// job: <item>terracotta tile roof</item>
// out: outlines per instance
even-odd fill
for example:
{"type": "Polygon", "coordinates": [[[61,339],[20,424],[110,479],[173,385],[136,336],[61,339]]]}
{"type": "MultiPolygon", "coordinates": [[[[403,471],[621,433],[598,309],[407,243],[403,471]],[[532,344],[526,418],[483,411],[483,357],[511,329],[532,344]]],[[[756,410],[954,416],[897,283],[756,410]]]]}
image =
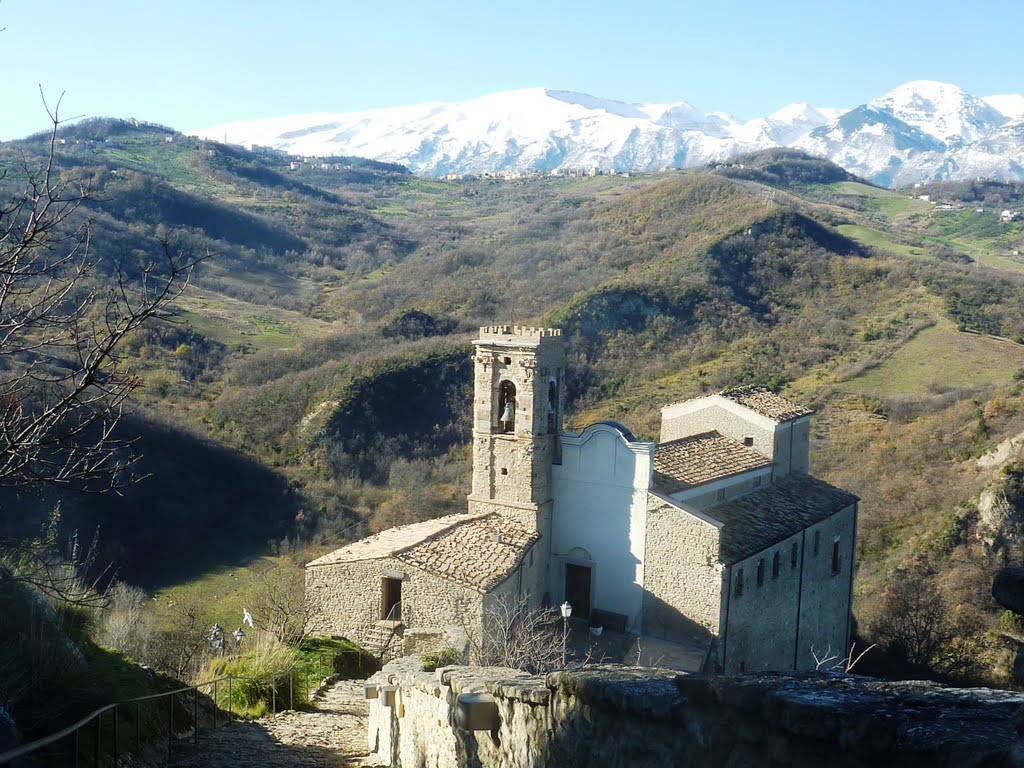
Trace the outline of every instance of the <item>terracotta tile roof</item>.
{"type": "Polygon", "coordinates": [[[540,538],[538,533],[529,531],[496,513],[472,516],[458,514],[390,529],[353,543],[310,562],[308,567],[393,557],[452,581],[472,587],[483,593],[501,583],[518,565],[531,546],[540,538]]]}
{"type": "Polygon", "coordinates": [[[718,394],[723,397],[729,399],[777,422],[789,421],[813,413],[810,409],[795,403],[763,387],[748,385],[724,390],[718,394]]]}
{"type": "Polygon", "coordinates": [[[723,522],[720,543],[720,558],[723,563],[732,564],[763,550],[855,503],[859,499],[852,494],[808,475],[793,474],[761,490],[711,507],[706,513],[723,522]]]}
{"type": "Polygon", "coordinates": [[[499,514],[488,514],[452,527],[397,554],[397,558],[447,579],[472,587],[484,594],[505,580],[519,564],[527,551],[540,538],[538,533],[529,531],[499,514]]]}
{"type": "Polygon", "coordinates": [[[654,460],[654,483],[667,493],[676,493],[693,487],[755,469],[771,466],[772,460],[732,439],[712,430],[657,445],[654,460]]]}

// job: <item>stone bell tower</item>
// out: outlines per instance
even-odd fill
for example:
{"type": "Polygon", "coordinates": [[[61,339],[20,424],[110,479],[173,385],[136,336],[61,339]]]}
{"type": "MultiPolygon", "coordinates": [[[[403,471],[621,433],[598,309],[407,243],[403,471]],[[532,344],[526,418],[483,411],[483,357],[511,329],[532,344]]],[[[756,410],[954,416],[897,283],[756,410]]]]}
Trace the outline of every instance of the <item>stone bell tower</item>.
{"type": "Polygon", "coordinates": [[[473,479],[469,505],[469,513],[499,512],[540,533],[545,544],[549,540],[552,503],[551,465],[557,459],[558,441],[561,432],[564,397],[565,354],[560,330],[517,326],[485,326],[475,341],[475,368],[473,442],[473,479]]]}

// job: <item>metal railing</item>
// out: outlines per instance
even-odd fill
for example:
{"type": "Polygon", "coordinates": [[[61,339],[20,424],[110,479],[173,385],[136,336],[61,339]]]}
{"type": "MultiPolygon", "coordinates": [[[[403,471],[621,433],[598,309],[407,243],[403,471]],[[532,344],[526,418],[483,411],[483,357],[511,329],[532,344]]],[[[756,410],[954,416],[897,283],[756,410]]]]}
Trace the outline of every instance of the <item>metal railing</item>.
{"type": "MultiPolygon", "coordinates": [[[[198,743],[201,727],[200,698],[205,698],[211,711],[212,731],[235,720],[235,683],[239,681],[259,682],[256,678],[229,675],[200,683],[104,705],[58,732],[4,752],[0,754],[0,768],[33,754],[44,760],[37,764],[97,768],[105,765],[117,767],[121,755],[123,742],[122,719],[133,731],[132,743],[136,754],[143,750],[143,724],[146,719],[157,726],[158,734],[162,729],[161,721],[166,722],[166,742],[168,756],[172,750],[176,733],[175,714],[187,714],[191,716],[192,743],[198,743]],[[227,683],[227,709],[225,721],[221,724],[219,700],[220,686],[227,683]],[[168,699],[165,713],[160,712],[159,699],[168,699]],[[40,751],[55,745],[59,748],[39,756],[40,751]],[[144,709],[153,707],[145,718],[144,709]],[[183,708],[180,702],[181,697],[187,700],[183,708]],[[201,693],[200,689],[206,689],[210,693],[201,693]]],[[[313,669],[310,664],[297,680],[306,684],[298,689],[308,702],[327,678],[334,674],[337,660],[353,653],[357,656],[356,669],[362,673],[363,657],[358,651],[338,651],[333,654],[317,654],[317,687],[311,686],[313,669]],[[325,658],[329,674],[325,676],[325,658]]],[[[284,692],[279,692],[278,681],[269,681],[271,712],[276,718],[278,703],[284,704],[284,692]]],[[[287,690],[289,709],[295,709],[296,673],[294,669],[289,672],[287,690]]],[[[161,734],[146,741],[147,746],[164,738],[161,734]]]]}

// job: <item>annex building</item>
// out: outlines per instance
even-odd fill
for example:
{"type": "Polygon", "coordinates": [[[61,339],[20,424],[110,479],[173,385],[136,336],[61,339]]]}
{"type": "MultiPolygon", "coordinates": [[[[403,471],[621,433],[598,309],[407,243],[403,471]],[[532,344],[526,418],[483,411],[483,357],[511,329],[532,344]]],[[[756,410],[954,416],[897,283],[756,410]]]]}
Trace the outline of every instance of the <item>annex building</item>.
{"type": "Polygon", "coordinates": [[[307,629],[314,633],[343,635],[369,643],[404,639],[406,652],[420,652],[445,643],[447,628],[460,627],[479,636],[496,600],[523,597],[538,607],[571,603],[574,615],[613,629],[673,642],[704,643],[706,669],[732,672],[815,668],[812,649],[846,653],[849,638],[857,497],[808,475],[811,411],[760,387],[742,387],[664,407],[659,443],[638,440],[626,427],[612,421],[593,424],[577,434],[562,432],[565,362],[563,339],[557,329],[490,325],[474,340],[473,479],[466,512],[385,531],[311,561],[306,568],[307,629]]]}

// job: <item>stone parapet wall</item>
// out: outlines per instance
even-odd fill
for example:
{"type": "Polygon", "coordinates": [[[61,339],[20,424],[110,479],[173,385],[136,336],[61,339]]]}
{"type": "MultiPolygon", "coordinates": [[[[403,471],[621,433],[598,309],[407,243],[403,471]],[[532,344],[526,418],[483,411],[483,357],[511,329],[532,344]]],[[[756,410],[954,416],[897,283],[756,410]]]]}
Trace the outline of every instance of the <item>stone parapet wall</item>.
{"type": "Polygon", "coordinates": [[[1024,766],[1024,747],[1018,729],[1024,707],[1024,694],[982,689],[954,689],[923,682],[889,682],[857,677],[806,673],[748,675],[740,677],[688,676],[667,670],[605,665],[544,676],[497,668],[448,667],[432,673],[423,672],[417,659],[407,658],[389,664],[370,681],[398,686],[393,708],[382,705],[381,699],[370,700],[369,747],[383,764],[405,768],[444,768],[462,764],[486,768],[526,768],[534,766],[631,766],[699,765],[714,768],[844,766],[848,768],[918,767],[1024,766]],[[463,731],[453,723],[459,693],[490,693],[497,707],[499,727],[493,731],[463,731]]]}

